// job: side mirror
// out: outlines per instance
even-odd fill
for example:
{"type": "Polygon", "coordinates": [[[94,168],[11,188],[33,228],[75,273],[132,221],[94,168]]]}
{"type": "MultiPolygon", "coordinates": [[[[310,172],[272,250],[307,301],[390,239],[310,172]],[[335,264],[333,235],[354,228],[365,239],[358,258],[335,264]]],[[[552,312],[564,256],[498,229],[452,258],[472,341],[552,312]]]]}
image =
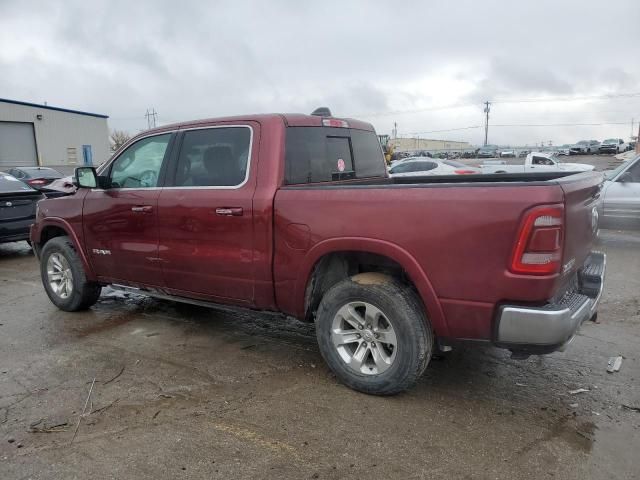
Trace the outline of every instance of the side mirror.
{"type": "Polygon", "coordinates": [[[628,172],[623,173],[618,179],[618,182],[623,183],[633,182],[633,177],[631,173],[631,172],[626,171],[628,172]]]}
{"type": "Polygon", "coordinates": [[[79,167],[75,169],[75,183],[78,188],[97,188],[98,184],[98,177],[96,171],[94,167],[79,167]]]}

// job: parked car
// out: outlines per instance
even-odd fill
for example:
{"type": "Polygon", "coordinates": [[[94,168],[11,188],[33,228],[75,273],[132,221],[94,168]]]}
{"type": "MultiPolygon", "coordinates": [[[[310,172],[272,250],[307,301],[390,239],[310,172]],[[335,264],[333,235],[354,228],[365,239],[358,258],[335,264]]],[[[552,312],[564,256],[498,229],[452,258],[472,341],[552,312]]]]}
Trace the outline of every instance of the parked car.
{"type": "Polygon", "coordinates": [[[599,207],[600,220],[603,227],[616,228],[640,228],[640,155],[634,159],[623,163],[616,169],[610,172],[605,172],[606,180],[603,187],[599,207]]]}
{"type": "Polygon", "coordinates": [[[523,165],[508,165],[503,161],[490,161],[482,164],[480,167],[483,173],[513,173],[531,171],[560,171],[573,172],[592,171],[595,167],[592,165],[577,163],[567,163],[561,161],[555,152],[534,152],[527,155],[523,165]]]}
{"type": "Polygon", "coordinates": [[[516,151],[513,149],[508,149],[500,152],[500,158],[516,158],[516,151]]]}
{"type": "Polygon", "coordinates": [[[597,140],[582,140],[571,146],[571,154],[576,155],[582,155],[587,154],[598,153],[600,144],[597,140]]]}
{"type": "Polygon", "coordinates": [[[478,151],[475,158],[494,158],[498,157],[498,148],[494,145],[488,145],[481,147],[478,151]]]}
{"type": "Polygon", "coordinates": [[[596,234],[592,219],[602,173],[529,172],[512,176],[453,175],[445,177],[389,178],[378,138],[371,124],[351,119],[295,114],[264,114],[182,123],[149,130],[133,138],[101,168],[81,167],[75,170],[79,192],[66,198],[41,200],[31,236],[40,264],[43,287],[53,304],[65,311],[85,310],[96,302],[104,284],[163,299],[214,307],[267,310],[315,323],[320,352],[337,378],[354,389],[371,394],[391,395],[409,388],[422,374],[436,349],[457,339],[472,339],[510,349],[518,358],[555,351],[570,342],[582,322],[594,317],[603,286],[604,255],[590,251],[596,234]]]}
{"type": "Polygon", "coordinates": [[[12,176],[4,172],[0,172],[0,243],[29,240],[30,225],[35,221],[36,208],[37,202],[44,198],[43,194],[12,176]]]}
{"type": "Polygon", "coordinates": [[[481,173],[480,169],[468,166],[459,162],[452,160],[431,159],[427,160],[419,157],[412,157],[399,161],[389,169],[389,177],[404,177],[430,175],[448,175],[481,173]]]}
{"type": "Polygon", "coordinates": [[[557,154],[563,156],[568,156],[572,154],[572,148],[573,146],[569,144],[564,144],[557,149],[557,154]]]}
{"type": "Polygon", "coordinates": [[[627,151],[629,147],[627,143],[623,139],[617,138],[613,138],[611,139],[607,139],[602,142],[599,147],[599,153],[614,153],[616,154],[627,151]]]}
{"type": "Polygon", "coordinates": [[[35,189],[40,190],[46,189],[46,188],[53,180],[61,178],[65,175],[49,167],[17,167],[9,170],[8,173],[23,182],[35,189]]]}

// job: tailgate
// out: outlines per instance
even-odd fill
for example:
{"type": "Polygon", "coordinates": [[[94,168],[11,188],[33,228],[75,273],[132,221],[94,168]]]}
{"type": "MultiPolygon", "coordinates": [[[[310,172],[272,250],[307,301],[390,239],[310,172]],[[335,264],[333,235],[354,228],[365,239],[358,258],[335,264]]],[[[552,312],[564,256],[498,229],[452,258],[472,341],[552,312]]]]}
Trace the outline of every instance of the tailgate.
{"type": "Polygon", "coordinates": [[[36,204],[43,197],[39,194],[34,195],[32,194],[27,195],[19,194],[17,195],[6,195],[0,196],[0,221],[11,221],[31,218],[35,216],[36,204]]]}
{"type": "Polygon", "coordinates": [[[566,274],[582,267],[590,253],[598,231],[598,213],[596,207],[600,194],[604,177],[601,173],[589,172],[569,176],[557,180],[563,190],[565,199],[565,235],[562,272],[566,274]]]}

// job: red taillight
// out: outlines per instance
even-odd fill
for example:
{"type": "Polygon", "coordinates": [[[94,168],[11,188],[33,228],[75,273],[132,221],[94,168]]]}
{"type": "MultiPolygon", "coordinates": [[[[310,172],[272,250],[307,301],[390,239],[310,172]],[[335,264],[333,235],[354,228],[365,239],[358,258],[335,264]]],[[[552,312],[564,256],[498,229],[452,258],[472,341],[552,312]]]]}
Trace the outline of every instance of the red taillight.
{"type": "Polygon", "coordinates": [[[511,272],[521,274],[546,275],[559,272],[562,258],[562,253],[564,222],[564,209],[562,205],[537,207],[527,212],[519,231],[510,267],[511,272]]]}
{"type": "Polygon", "coordinates": [[[328,127],[349,128],[349,125],[347,121],[338,119],[330,118],[323,118],[322,121],[323,126],[328,127]]]}
{"type": "Polygon", "coordinates": [[[43,179],[29,179],[31,180],[27,180],[27,183],[31,185],[42,185],[47,183],[47,181],[43,179]]]}
{"type": "Polygon", "coordinates": [[[456,174],[473,174],[477,173],[477,172],[473,170],[458,169],[453,172],[456,174]]]}

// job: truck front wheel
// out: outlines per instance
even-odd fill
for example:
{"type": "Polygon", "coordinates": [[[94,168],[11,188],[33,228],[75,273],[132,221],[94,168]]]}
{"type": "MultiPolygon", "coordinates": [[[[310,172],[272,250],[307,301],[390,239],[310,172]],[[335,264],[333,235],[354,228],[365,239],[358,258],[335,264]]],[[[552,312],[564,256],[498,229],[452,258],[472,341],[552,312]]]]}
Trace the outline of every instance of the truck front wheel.
{"type": "Polygon", "coordinates": [[[391,277],[377,273],[363,273],[342,281],[331,288],[324,296],[319,306],[316,319],[316,332],[321,353],[330,368],[343,383],[354,389],[368,394],[393,395],[410,388],[424,372],[430,360],[433,348],[433,332],[420,301],[412,288],[391,277]]]}
{"type": "Polygon", "coordinates": [[[46,292],[52,302],[60,309],[64,311],[75,311],[84,310],[95,304],[101,294],[101,285],[87,281],[82,263],[70,239],[64,235],[49,240],[42,249],[40,260],[41,277],[46,292]]]}

